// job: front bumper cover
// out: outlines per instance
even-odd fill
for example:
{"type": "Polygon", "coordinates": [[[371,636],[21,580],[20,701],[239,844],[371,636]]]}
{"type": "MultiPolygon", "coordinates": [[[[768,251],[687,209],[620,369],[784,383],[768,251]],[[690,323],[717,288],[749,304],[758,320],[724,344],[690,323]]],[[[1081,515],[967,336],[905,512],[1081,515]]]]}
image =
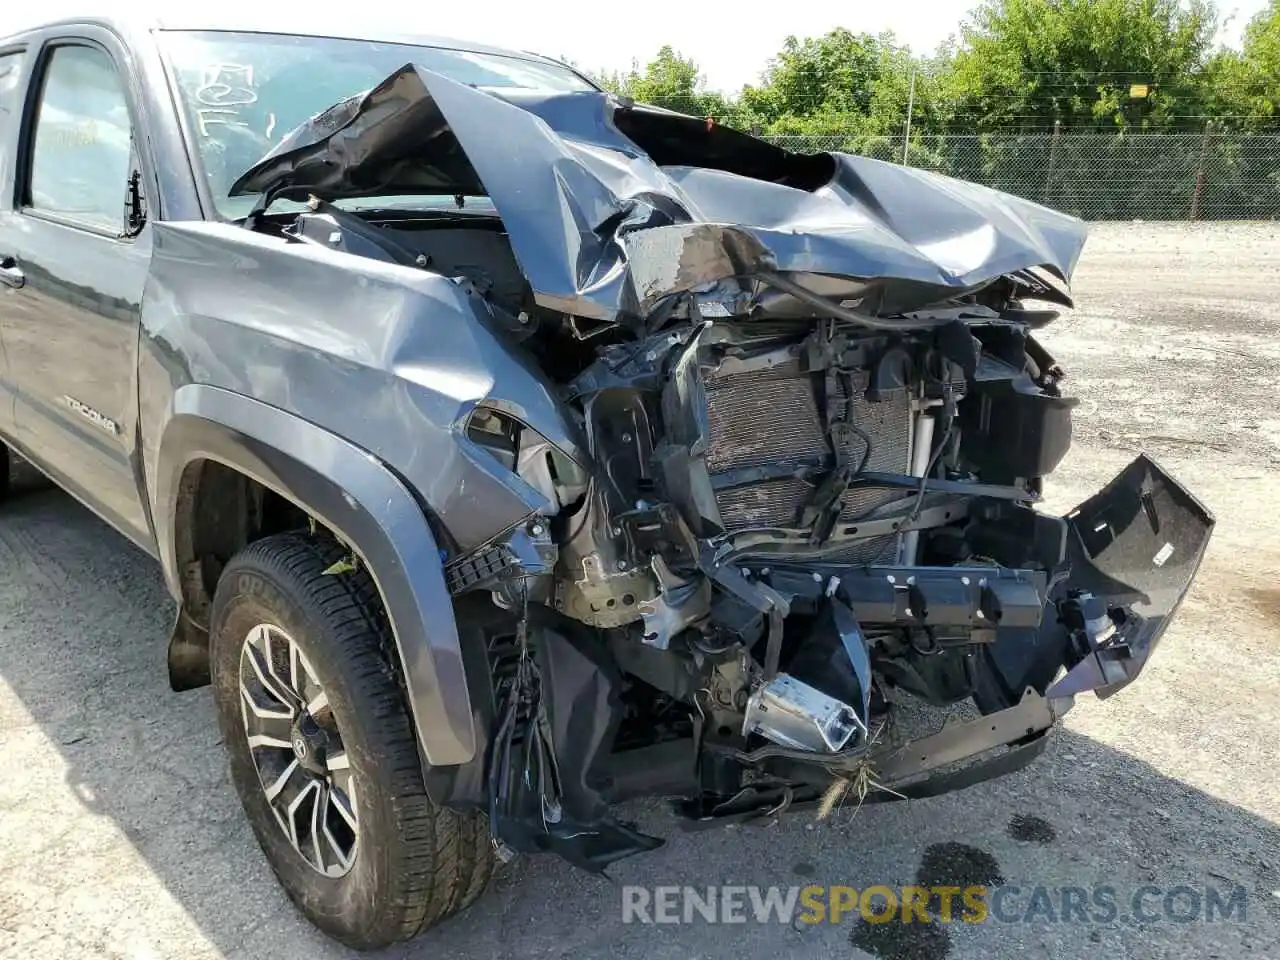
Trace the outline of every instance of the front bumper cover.
{"type": "MultiPolygon", "coordinates": [[[[1133,681],[1145,666],[1196,575],[1215,523],[1212,513],[1153,460],[1141,454],[1101,490],[1058,521],[1065,528],[1058,568],[1048,579],[1048,596],[1038,628],[1017,627],[992,647],[1021,640],[1021,649],[1013,649],[1008,676],[1035,679],[1024,686],[1013,704],[966,722],[949,722],[936,734],[850,757],[846,774],[869,761],[877,783],[886,789],[866,796],[868,801],[940,795],[1023,767],[1045,749],[1048,731],[1073,706],[1076,695],[1091,691],[1105,699],[1133,681]],[[1086,598],[1090,609],[1104,612],[1107,629],[1079,629],[1059,613],[1076,607],[1086,598]]],[[[864,570],[841,587],[854,609],[870,608],[881,618],[893,619],[903,604],[953,594],[954,611],[981,609],[981,600],[972,597],[972,569],[926,568],[911,579],[917,597],[912,601],[900,575],[864,570]],[[884,603],[875,603],[874,591],[885,592],[884,603]]],[[[1005,571],[1005,579],[984,580],[984,589],[995,589],[1005,608],[1025,611],[1025,593],[1032,583],[1044,590],[1045,575],[1028,571],[1005,571]]],[[[841,773],[841,764],[790,755],[788,771],[820,786],[841,773]]],[[[713,819],[750,818],[772,803],[768,797],[740,798],[713,813],[713,819]]],[[[809,805],[817,798],[788,795],[793,807],[809,805]]]]}
{"type": "Polygon", "coordinates": [[[1215,522],[1211,512],[1152,459],[1142,454],[1100,491],[1066,516],[1069,530],[1067,561],[1071,570],[1066,584],[1073,590],[1101,598],[1112,611],[1121,611],[1124,618],[1113,635],[1090,649],[1046,693],[1062,713],[1076,694],[1091,691],[1105,699],[1133,681],[1145,666],[1185,596],[1199,568],[1215,522]]]}
{"type": "Polygon", "coordinates": [[[874,759],[878,782],[907,796],[927,796],[972,783],[1026,764],[1044,748],[1046,732],[1073,706],[1076,695],[1092,691],[1100,698],[1109,697],[1133,681],[1144,668],[1189,589],[1203,559],[1215,521],[1211,511],[1149,457],[1141,454],[1101,490],[1063,517],[1067,527],[1065,575],[1053,592],[1057,597],[1097,597],[1117,626],[1097,642],[1082,632],[1087,648],[1075,647],[1043,694],[1029,686],[1018,704],[966,723],[949,724],[935,735],[912,742],[874,759]],[[961,769],[944,773],[945,767],[1005,747],[1006,751],[961,769]]]}

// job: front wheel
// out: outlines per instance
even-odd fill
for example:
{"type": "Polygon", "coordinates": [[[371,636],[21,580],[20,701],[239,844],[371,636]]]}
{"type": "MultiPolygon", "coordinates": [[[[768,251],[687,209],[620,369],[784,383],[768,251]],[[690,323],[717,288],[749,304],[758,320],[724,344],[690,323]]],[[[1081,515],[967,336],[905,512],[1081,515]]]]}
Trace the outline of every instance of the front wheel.
{"type": "Polygon", "coordinates": [[[211,617],[212,676],[220,727],[230,758],[232,780],[263,851],[288,895],[317,927],[350,946],[368,950],[404,940],[467,905],[481,893],[494,867],[484,815],[438,807],[427,797],[415,735],[398,676],[392,638],[372,580],[362,571],[325,573],[345,552],[336,543],[314,536],[287,533],[254,542],[229,562],[219,581],[211,617]]]}

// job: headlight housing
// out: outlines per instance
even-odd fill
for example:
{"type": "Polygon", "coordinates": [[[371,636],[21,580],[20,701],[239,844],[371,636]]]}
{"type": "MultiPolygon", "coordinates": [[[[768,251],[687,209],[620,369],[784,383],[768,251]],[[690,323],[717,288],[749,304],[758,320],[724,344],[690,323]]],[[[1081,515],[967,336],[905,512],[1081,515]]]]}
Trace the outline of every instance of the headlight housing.
{"type": "Polygon", "coordinates": [[[587,490],[589,475],[586,468],[557,447],[537,431],[504,412],[479,405],[468,418],[466,429],[468,439],[544,496],[550,504],[547,515],[552,516],[581,499],[587,490]]]}

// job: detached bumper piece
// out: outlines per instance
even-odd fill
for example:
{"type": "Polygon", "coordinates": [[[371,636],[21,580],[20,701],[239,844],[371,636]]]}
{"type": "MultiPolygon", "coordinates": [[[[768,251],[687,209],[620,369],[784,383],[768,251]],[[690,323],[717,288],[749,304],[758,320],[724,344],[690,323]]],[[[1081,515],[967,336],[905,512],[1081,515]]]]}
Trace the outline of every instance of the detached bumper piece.
{"type": "MultiPolygon", "coordinates": [[[[812,787],[785,791],[790,807],[816,804],[824,784],[868,766],[882,790],[867,795],[867,801],[934,796],[1022,768],[1044,750],[1049,730],[1072,705],[1076,694],[1092,691],[1107,698],[1139,675],[1197,573],[1215,521],[1209,511],[1147,456],[1140,456],[1098,493],[1062,518],[1036,516],[1037,537],[1048,571],[984,567],[861,568],[810,579],[809,594],[822,609],[805,649],[808,663],[788,667],[840,703],[855,704],[853,725],[875,728],[867,700],[866,647],[852,649],[851,637],[864,644],[858,621],[943,627],[964,626],[991,634],[982,651],[986,680],[973,694],[984,715],[970,722],[950,722],[934,735],[883,748],[846,735],[840,744],[812,733],[739,755],[740,761],[812,787]]],[[[706,819],[749,819],[777,806],[780,797],[765,794],[757,798],[737,797],[706,819]]],[[[793,696],[770,728],[758,721],[748,729],[761,732],[782,728],[807,732],[794,714],[807,700],[793,696]]],[[[775,577],[773,587],[804,595],[799,581],[785,586],[775,577]]],[[[826,702],[820,718],[837,716],[826,702]]]]}
{"type": "Polygon", "coordinates": [[[1069,532],[1066,557],[1071,570],[1066,584],[1074,607],[1063,611],[1071,619],[1078,658],[1071,663],[1069,672],[1048,690],[1049,698],[1062,701],[1091,690],[1104,699],[1131,683],[1142,670],[1181,603],[1200,565],[1215,522],[1212,512],[1146,455],[1137,458],[1103,489],[1066,516],[1069,532]]]}
{"type": "MultiPolygon", "coordinates": [[[[1028,686],[1020,702],[971,722],[946,726],[942,731],[874,759],[878,782],[908,797],[936,795],[1022,767],[1043,750],[1048,730],[1072,706],[1075,695],[1091,691],[1101,698],[1109,697],[1134,680],[1145,666],[1198,571],[1215,522],[1212,512],[1146,455],[1137,458],[1099,492],[1066,515],[1065,578],[1054,591],[1036,647],[1046,655],[1065,646],[1042,639],[1056,630],[1067,634],[1066,657],[1061,663],[1037,664],[1034,673],[1045,676],[1045,667],[1066,668],[1066,673],[1042,691],[1028,686]],[[933,777],[941,768],[1003,746],[1005,751],[963,768],[933,777]]],[[[879,793],[874,799],[892,799],[891,793],[879,793]]]]}

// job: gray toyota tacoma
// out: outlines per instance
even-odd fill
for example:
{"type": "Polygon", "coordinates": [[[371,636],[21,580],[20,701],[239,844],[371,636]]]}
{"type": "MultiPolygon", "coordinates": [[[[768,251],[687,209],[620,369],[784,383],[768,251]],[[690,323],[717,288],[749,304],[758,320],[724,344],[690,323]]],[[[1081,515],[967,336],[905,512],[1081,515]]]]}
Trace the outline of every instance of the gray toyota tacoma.
{"type": "Polygon", "coordinates": [[[1114,694],[1142,671],[1195,575],[1214,522],[1204,506],[1144,456],[1065,517],[1036,510],[1044,481],[1069,450],[1074,402],[1038,332],[1072,304],[1066,287],[1086,236],[1081,222],[1025,200],[941,176],[839,153],[798,155],[713,122],[621,100],[557,61],[446,40],[250,32],[225,23],[95,21],[62,22],[0,40],[0,436],[19,453],[159,561],[178,609],[167,664],[176,691],[211,684],[234,786],[270,865],[307,918],[344,943],[369,949],[414,935],[478,899],[499,859],[548,851],[592,872],[661,843],[610,812],[620,799],[662,795],[695,825],[944,792],[1027,764],[1078,693],[1114,694]]]}

